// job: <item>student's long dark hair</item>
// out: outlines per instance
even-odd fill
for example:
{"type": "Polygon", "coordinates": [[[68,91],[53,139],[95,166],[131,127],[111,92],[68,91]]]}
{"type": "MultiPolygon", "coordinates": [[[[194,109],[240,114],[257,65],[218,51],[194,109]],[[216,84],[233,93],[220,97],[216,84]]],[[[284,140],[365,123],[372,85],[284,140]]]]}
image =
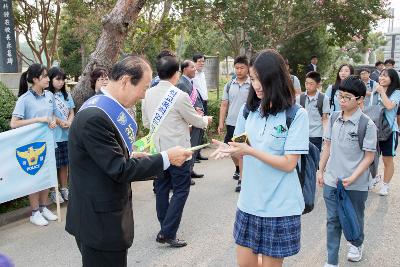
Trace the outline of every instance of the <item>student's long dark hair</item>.
{"type": "Polygon", "coordinates": [[[341,83],[341,79],[340,78],[339,73],[343,67],[347,66],[350,70],[350,75],[354,75],[354,67],[350,64],[341,64],[337,72],[337,75],[335,83],[333,86],[339,87],[340,83],[341,83]]]}
{"type": "Polygon", "coordinates": [[[42,65],[37,63],[33,63],[35,64],[30,65],[27,71],[23,72],[20,78],[18,97],[22,95],[27,92],[29,87],[28,83],[33,84],[33,78],[37,78],[39,79],[40,77],[46,69],[47,68],[42,65]]]}
{"type": "MultiPolygon", "coordinates": [[[[49,69],[48,75],[50,80],[48,90],[52,92],[54,94],[56,91],[53,85],[53,79],[57,78],[65,81],[66,79],[66,75],[64,71],[61,68],[57,67],[53,67],[49,69]]],[[[60,90],[65,100],[68,101],[68,94],[65,87],[65,82],[63,86],[60,90]]]]}
{"type": "Polygon", "coordinates": [[[399,76],[396,70],[392,69],[385,69],[380,73],[386,73],[389,77],[391,81],[391,82],[388,88],[387,89],[386,94],[389,98],[392,95],[395,90],[400,90],[400,83],[399,76]]]}
{"type": "Polygon", "coordinates": [[[275,114],[288,108],[294,104],[295,98],[295,91],[283,58],[278,52],[272,49],[268,49],[260,52],[251,59],[250,63],[250,67],[254,68],[262,87],[264,98],[260,100],[257,96],[253,87],[251,86],[246,104],[249,110],[254,112],[260,105],[262,116],[271,113],[275,114]]]}

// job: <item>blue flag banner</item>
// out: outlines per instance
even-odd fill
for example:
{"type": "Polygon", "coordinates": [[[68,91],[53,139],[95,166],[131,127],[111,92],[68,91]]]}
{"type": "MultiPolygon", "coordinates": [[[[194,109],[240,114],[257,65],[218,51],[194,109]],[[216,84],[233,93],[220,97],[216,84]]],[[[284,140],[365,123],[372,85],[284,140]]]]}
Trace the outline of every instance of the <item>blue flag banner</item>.
{"type": "Polygon", "coordinates": [[[55,155],[55,145],[52,130],[49,129],[47,124],[43,123],[38,123],[0,133],[0,145],[1,149],[0,158],[1,165],[0,172],[0,203],[8,201],[55,186],[57,182],[57,175],[55,155]]]}

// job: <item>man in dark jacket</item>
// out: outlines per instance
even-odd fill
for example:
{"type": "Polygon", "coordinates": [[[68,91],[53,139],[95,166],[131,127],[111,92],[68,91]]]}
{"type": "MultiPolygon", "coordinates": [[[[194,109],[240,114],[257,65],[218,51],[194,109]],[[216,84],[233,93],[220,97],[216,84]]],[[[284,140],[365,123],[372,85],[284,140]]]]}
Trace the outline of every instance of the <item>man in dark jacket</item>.
{"type": "Polygon", "coordinates": [[[66,221],[66,231],[75,237],[79,249],[82,255],[82,266],[127,266],[127,250],[132,244],[134,233],[131,182],[145,179],[160,173],[171,165],[181,166],[192,154],[181,147],[175,147],[155,155],[140,154],[132,152],[137,126],[133,119],[126,113],[126,108],[132,107],[135,103],[144,98],[146,90],[150,84],[152,74],[150,66],[143,58],[131,56],[115,64],[111,71],[109,84],[101,89],[101,93],[88,100],[77,114],[71,126],[69,134],[70,192],[66,221]]]}

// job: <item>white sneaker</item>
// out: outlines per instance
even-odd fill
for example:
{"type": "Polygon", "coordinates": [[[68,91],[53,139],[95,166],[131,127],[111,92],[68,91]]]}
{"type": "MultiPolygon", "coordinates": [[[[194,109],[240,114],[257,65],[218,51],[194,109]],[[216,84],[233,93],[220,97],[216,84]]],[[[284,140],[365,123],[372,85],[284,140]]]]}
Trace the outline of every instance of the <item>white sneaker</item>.
{"type": "Polygon", "coordinates": [[[326,263],[325,263],[324,267],[339,267],[339,265],[334,265],[326,263]]]}
{"type": "Polygon", "coordinates": [[[383,183],[378,193],[379,195],[383,196],[387,196],[388,194],[389,188],[388,184],[383,183]]]}
{"type": "Polygon", "coordinates": [[[68,188],[61,188],[60,191],[62,198],[66,201],[70,200],[69,199],[69,192],[68,188]]]}
{"type": "Polygon", "coordinates": [[[377,175],[377,176],[371,179],[370,178],[369,185],[369,190],[371,190],[375,188],[381,181],[382,180],[382,176],[381,175],[377,175]]]}
{"type": "MultiPolygon", "coordinates": [[[[53,203],[56,203],[56,192],[54,191],[53,190],[50,194],[50,197],[53,203]]],[[[58,196],[60,205],[62,203],[64,203],[64,199],[63,198],[59,192],[57,192],[58,196]]]]}
{"type": "Polygon", "coordinates": [[[30,217],[30,222],[38,226],[44,226],[48,225],[48,222],[39,211],[37,211],[31,216],[30,217]]]}
{"type": "Polygon", "coordinates": [[[54,221],[57,220],[58,217],[45,207],[44,207],[41,213],[44,218],[50,221],[54,221]]]}
{"type": "Polygon", "coordinates": [[[349,244],[349,250],[347,256],[347,260],[353,262],[359,262],[362,258],[363,249],[363,245],[362,245],[359,247],[357,247],[353,245],[349,244]]]}

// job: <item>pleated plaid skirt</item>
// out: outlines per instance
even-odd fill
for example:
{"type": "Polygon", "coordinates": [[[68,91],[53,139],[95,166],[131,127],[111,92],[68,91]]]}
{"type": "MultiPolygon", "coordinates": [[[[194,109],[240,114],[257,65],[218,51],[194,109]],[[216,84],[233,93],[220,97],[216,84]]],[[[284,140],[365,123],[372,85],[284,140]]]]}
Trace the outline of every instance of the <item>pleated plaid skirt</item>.
{"type": "Polygon", "coordinates": [[[283,258],[297,254],[300,250],[301,224],[301,220],[300,215],[280,217],[261,217],[249,214],[237,209],[237,210],[233,233],[236,244],[241,246],[250,248],[256,254],[260,254],[277,258],[283,258]]]}
{"type": "Polygon", "coordinates": [[[66,141],[64,142],[57,142],[57,148],[55,149],[56,163],[56,167],[59,168],[63,166],[65,166],[69,164],[68,153],[68,142],[66,141]]]}

